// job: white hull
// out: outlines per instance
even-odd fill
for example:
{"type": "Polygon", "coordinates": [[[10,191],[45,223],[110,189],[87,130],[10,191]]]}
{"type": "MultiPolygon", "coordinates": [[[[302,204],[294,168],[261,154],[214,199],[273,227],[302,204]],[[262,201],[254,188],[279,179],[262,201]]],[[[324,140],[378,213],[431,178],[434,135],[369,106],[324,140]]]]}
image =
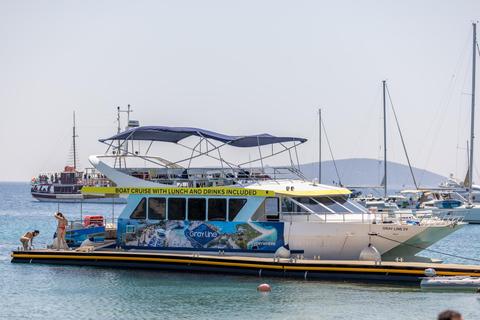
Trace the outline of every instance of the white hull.
{"type": "Polygon", "coordinates": [[[360,252],[371,243],[379,252],[384,260],[394,260],[400,258],[410,261],[415,260],[414,255],[421,251],[418,246],[425,248],[436,242],[438,237],[442,238],[466,225],[464,224],[458,225],[454,228],[413,226],[358,223],[314,223],[310,222],[300,223],[296,222],[291,225],[286,222],[285,239],[289,244],[291,250],[304,250],[305,258],[312,258],[319,255],[321,259],[332,260],[358,260],[360,252]],[[409,239],[413,240],[401,250],[394,251],[399,243],[407,243],[409,239]],[[379,236],[368,236],[372,232],[379,236]]]}
{"type": "Polygon", "coordinates": [[[99,203],[112,204],[112,202],[116,204],[125,204],[127,203],[126,199],[122,198],[114,198],[113,202],[111,198],[107,198],[85,199],[58,199],[38,198],[34,196],[34,199],[40,201],[40,202],[67,203],[99,203]]]}

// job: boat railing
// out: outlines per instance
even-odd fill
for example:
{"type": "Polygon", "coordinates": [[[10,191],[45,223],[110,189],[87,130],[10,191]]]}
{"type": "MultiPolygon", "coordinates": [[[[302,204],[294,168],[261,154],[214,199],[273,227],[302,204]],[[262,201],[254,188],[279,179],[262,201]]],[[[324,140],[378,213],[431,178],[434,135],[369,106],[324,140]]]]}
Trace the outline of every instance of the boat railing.
{"type": "Polygon", "coordinates": [[[270,212],[263,215],[255,221],[268,222],[307,222],[330,223],[365,223],[390,225],[394,224],[398,225],[443,226],[448,226],[462,222],[469,212],[469,209],[454,209],[442,210],[401,210],[393,212],[370,212],[348,213],[338,213],[324,212],[318,213],[304,212],[270,212]]]}
{"type": "Polygon", "coordinates": [[[180,187],[210,187],[236,185],[248,184],[263,181],[274,181],[282,179],[300,179],[306,181],[308,179],[301,171],[294,167],[262,167],[243,168],[225,167],[191,168],[187,169],[183,168],[116,168],[116,170],[123,173],[143,180],[166,184],[174,185],[180,187]]]}

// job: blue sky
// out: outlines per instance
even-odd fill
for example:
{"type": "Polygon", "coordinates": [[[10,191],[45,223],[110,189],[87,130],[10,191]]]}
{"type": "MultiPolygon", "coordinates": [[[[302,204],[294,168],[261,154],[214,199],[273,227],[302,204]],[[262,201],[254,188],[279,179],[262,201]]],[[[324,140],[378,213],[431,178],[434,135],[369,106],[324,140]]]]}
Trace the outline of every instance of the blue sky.
{"type": "MultiPolygon", "coordinates": [[[[41,171],[58,170],[66,164],[71,142],[72,113],[76,112],[79,151],[82,167],[88,167],[88,155],[102,153],[106,149],[97,140],[116,133],[116,108],[131,105],[133,112],[130,117],[145,125],[190,126],[232,135],[266,133],[282,136],[292,135],[309,139],[300,151],[301,163],[318,161],[318,112],[320,108],[335,159],[357,157],[383,159],[381,99],[382,80],[386,79],[412,165],[447,176],[450,172],[463,178],[466,168],[466,143],[470,132],[471,54],[471,24],[480,18],[480,1],[454,1],[161,1],[1,1],[0,5],[0,108],[0,140],[4,151],[0,159],[0,181],[28,181],[41,171]]],[[[392,116],[390,111],[387,148],[389,161],[406,163],[392,116]]],[[[326,161],[331,159],[325,142],[322,151],[326,161]]],[[[480,159],[480,146],[476,146],[475,158],[480,159]]]]}

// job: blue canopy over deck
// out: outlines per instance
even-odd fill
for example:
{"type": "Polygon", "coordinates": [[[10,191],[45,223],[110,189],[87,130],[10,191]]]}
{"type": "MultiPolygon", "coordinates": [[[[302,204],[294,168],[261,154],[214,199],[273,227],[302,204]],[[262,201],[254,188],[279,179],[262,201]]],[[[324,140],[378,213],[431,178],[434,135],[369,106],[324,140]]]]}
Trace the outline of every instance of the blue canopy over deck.
{"type": "Polygon", "coordinates": [[[308,139],[291,137],[276,137],[269,134],[264,134],[244,136],[229,136],[197,128],[181,127],[151,126],[143,126],[141,127],[133,128],[117,134],[109,138],[98,140],[101,142],[112,140],[131,140],[152,141],[156,141],[176,143],[190,136],[196,136],[219,141],[235,147],[253,147],[278,143],[289,142],[305,143],[308,139]]]}

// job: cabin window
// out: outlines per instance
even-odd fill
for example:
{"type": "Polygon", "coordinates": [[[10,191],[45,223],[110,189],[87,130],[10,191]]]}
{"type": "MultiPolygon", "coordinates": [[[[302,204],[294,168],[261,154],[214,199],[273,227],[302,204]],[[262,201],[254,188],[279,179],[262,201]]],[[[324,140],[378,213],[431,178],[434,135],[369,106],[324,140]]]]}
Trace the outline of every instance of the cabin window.
{"type": "Polygon", "coordinates": [[[186,199],[184,198],[170,198],[168,201],[168,219],[171,220],[186,220],[186,199]]]}
{"type": "Polygon", "coordinates": [[[233,221],[238,214],[247,202],[247,199],[229,199],[228,218],[229,221],[233,221]]]}
{"type": "Polygon", "coordinates": [[[276,198],[266,198],[266,213],[269,214],[274,214],[278,215],[279,211],[278,199],[276,198]]]}
{"type": "Polygon", "coordinates": [[[165,220],[166,218],[166,199],[164,198],[149,198],[148,207],[148,218],[154,220],[165,220]]]}
{"type": "Polygon", "coordinates": [[[146,219],[146,198],[142,198],[142,199],[130,216],[130,219],[146,219]]]}
{"type": "MultiPolygon", "coordinates": [[[[313,198],[309,197],[304,197],[300,198],[294,198],[294,201],[295,200],[311,210],[316,213],[331,213],[333,212],[325,207],[333,203],[333,201],[326,197],[316,197],[315,200],[313,198]]],[[[299,212],[303,212],[301,209],[299,212]]]]}
{"type": "Polygon", "coordinates": [[[188,201],[188,220],[205,221],[206,219],[206,199],[204,198],[190,198],[188,201]]]}
{"type": "MultiPolygon", "coordinates": [[[[298,213],[305,213],[309,212],[307,210],[296,203],[292,202],[290,199],[286,198],[282,198],[282,212],[287,213],[287,212],[298,213]]],[[[299,200],[302,198],[295,198],[295,200],[299,200]]]]}
{"type": "Polygon", "coordinates": [[[227,211],[226,209],[227,205],[226,199],[210,198],[208,201],[208,220],[211,221],[226,221],[226,217],[227,211]]]}
{"type": "Polygon", "coordinates": [[[345,202],[346,202],[346,198],[340,197],[336,196],[338,197],[322,197],[316,198],[314,199],[320,202],[331,210],[337,213],[340,212],[346,212],[345,208],[341,205],[345,202]]]}

